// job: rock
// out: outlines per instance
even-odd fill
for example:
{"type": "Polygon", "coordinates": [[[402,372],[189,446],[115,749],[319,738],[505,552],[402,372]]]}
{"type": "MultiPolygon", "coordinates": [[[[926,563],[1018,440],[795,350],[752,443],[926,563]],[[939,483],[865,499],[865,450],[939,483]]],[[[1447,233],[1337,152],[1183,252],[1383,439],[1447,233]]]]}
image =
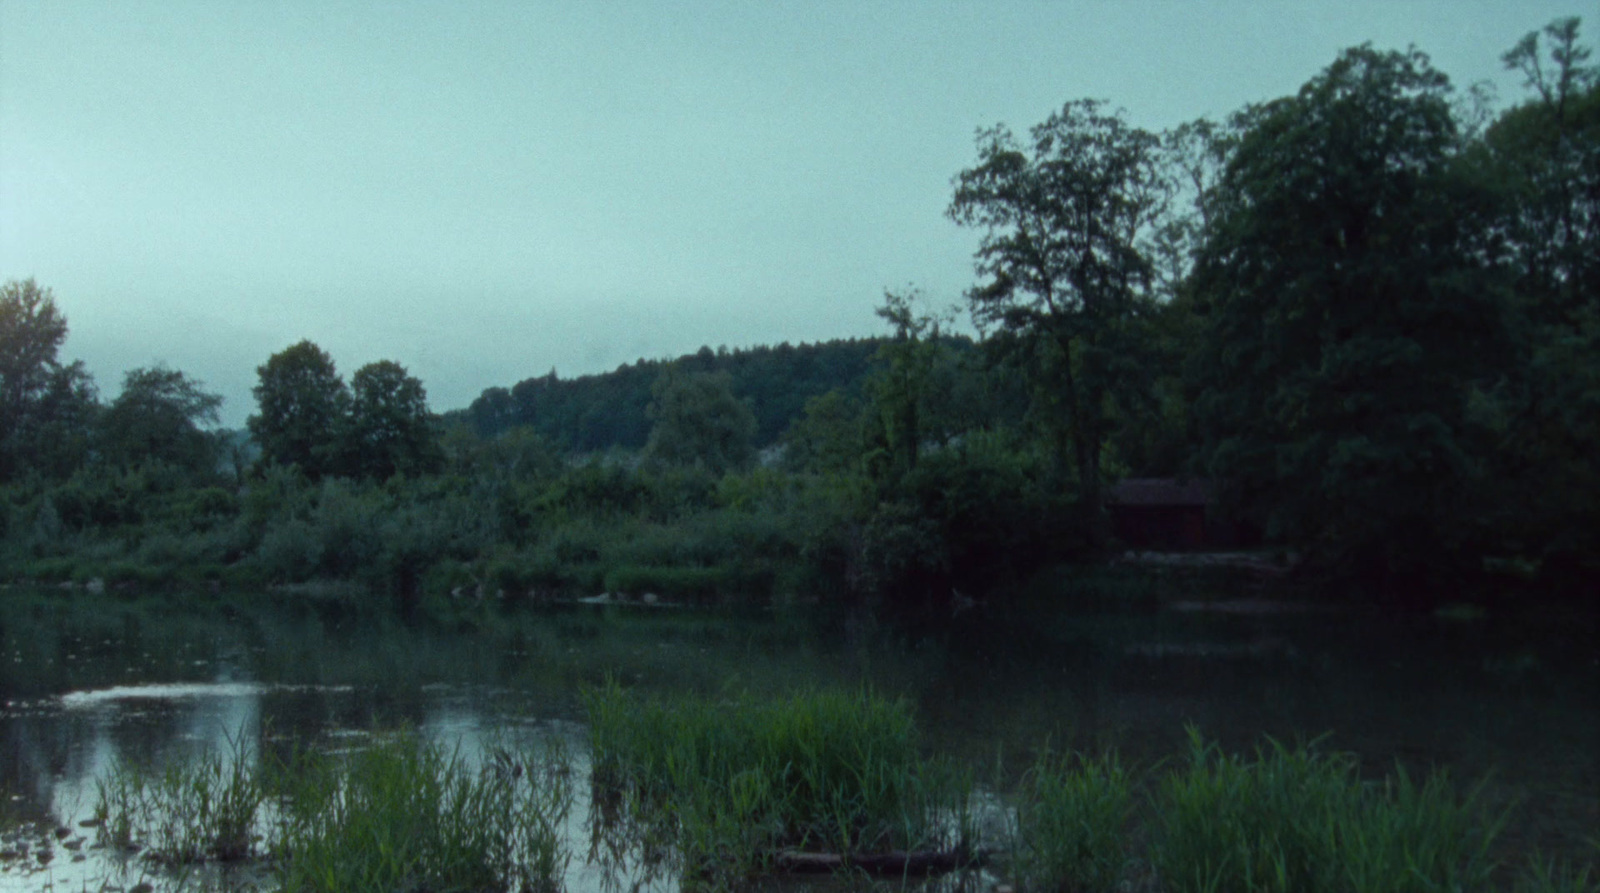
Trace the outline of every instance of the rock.
{"type": "Polygon", "coordinates": [[[104,593],[106,586],[103,578],[97,577],[89,580],[84,586],[85,590],[93,594],[100,594],[104,593]]]}

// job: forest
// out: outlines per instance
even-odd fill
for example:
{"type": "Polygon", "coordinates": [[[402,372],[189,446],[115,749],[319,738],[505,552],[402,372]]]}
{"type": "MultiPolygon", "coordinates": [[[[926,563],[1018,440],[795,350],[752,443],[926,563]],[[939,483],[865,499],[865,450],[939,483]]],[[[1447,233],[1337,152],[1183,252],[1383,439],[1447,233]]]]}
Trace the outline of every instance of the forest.
{"type": "Polygon", "coordinates": [[[1476,89],[1456,89],[1422,51],[1351,47],[1291,95],[1155,133],[1100,100],[1074,100],[1023,133],[999,126],[978,131],[973,165],[953,175],[947,217],[980,237],[965,305],[975,339],[911,288],[884,293],[877,337],[823,343],[711,350],[564,381],[552,374],[486,390],[468,408],[435,414],[422,383],[392,359],[342,374],[312,339],[263,359],[247,431],[218,430],[220,397],[180,369],[132,369],[109,400],[81,363],[61,357],[71,299],[31,279],[11,279],[0,292],[0,579],[101,587],[343,586],[410,609],[455,599],[534,600],[608,593],[706,604],[835,603],[944,608],[962,593],[1001,593],[1048,565],[1098,562],[1121,552],[1106,506],[1117,481],[1157,477],[1211,482],[1218,514],[1260,531],[1262,553],[1293,562],[1298,579],[1332,587],[1360,579],[1377,598],[1427,602],[1445,595],[1593,598],[1600,557],[1600,76],[1574,17],[1527,35],[1503,55],[1526,91],[1502,109],[1476,89]]]}

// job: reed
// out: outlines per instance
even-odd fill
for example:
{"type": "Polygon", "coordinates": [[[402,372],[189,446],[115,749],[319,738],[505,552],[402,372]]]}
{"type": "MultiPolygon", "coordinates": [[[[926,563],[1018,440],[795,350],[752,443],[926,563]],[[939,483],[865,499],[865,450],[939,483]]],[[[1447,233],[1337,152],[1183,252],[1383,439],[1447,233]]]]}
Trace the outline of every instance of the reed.
{"type": "Polygon", "coordinates": [[[1121,878],[1128,859],[1127,832],[1134,805],[1133,782],[1114,751],[1095,758],[1080,754],[1059,755],[1044,751],[1024,776],[1018,796],[1013,853],[1017,879],[1031,890],[1094,891],[1114,889],[1121,878]]]}
{"type": "Polygon", "coordinates": [[[622,793],[660,827],[665,822],[688,872],[707,871],[723,876],[757,873],[781,849],[824,850],[848,855],[965,844],[971,829],[966,805],[971,789],[970,775],[922,758],[908,705],[866,693],[816,692],[758,701],[749,697],[641,699],[611,683],[585,692],[597,786],[622,793]]]}
{"type": "Polygon", "coordinates": [[[1494,866],[1487,853],[1505,818],[1485,815],[1474,791],[1460,796],[1445,773],[1432,773],[1420,784],[1402,770],[1378,784],[1362,782],[1351,755],[1319,752],[1310,746],[1291,748],[1269,739],[1252,760],[1226,755],[1192,729],[1188,765],[1162,778],[1155,800],[1155,840],[1152,857],[1164,891],[1279,891],[1344,893],[1477,890],[1486,888],[1494,866]]]}
{"type": "Polygon", "coordinates": [[[471,766],[458,754],[405,733],[381,737],[372,747],[338,757],[308,751],[291,756],[277,769],[286,801],[274,850],[282,889],[304,891],[381,890],[408,889],[555,890],[568,860],[559,831],[572,801],[564,754],[548,754],[536,759],[499,749],[481,765],[471,766]]]}
{"type": "Polygon", "coordinates": [[[256,767],[237,736],[225,752],[207,751],[183,763],[171,763],[156,773],[118,764],[98,785],[94,814],[98,824],[98,839],[107,845],[127,849],[141,846],[152,860],[173,864],[240,860],[255,856],[260,839],[256,820],[265,795],[256,767]]]}

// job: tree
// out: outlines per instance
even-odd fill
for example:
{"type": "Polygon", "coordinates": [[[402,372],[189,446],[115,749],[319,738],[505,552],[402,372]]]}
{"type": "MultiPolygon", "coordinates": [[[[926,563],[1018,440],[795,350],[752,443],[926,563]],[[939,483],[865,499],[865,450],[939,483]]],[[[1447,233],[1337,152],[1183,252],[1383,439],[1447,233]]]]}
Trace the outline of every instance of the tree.
{"type": "Polygon", "coordinates": [[[132,466],[149,458],[201,473],[215,472],[221,444],[215,433],[204,428],[217,426],[222,397],[203,390],[203,385],[176,370],[157,366],[130,370],[125,377],[122,391],[102,415],[100,427],[103,454],[109,461],[132,466]]]}
{"type": "Polygon", "coordinates": [[[1591,51],[1577,44],[1580,20],[1568,17],[1546,26],[1550,71],[1542,63],[1540,33],[1530,33],[1502,57],[1507,68],[1522,72],[1535,98],[1507,111],[1488,130],[1484,138],[1486,176],[1501,195],[1502,233],[1515,261],[1519,286],[1537,323],[1572,326],[1580,315],[1600,302],[1600,69],[1585,64],[1591,51]]]}
{"type": "Polygon", "coordinates": [[[1199,308],[1205,318],[1204,392],[1198,404],[1212,474],[1227,483],[1238,502],[1264,516],[1269,534],[1336,558],[1399,569],[1423,567],[1460,546],[1478,478],[1466,408],[1471,385],[1493,371],[1503,344],[1502,316],[1473,209],[1482,201],[1454,163],[1460,144],[1451,109],[1448,80],[1419,51],[1380,52],[1365,46],[1347,50],[1293,96],[1246,110],[1239,118],[1241,135],[1216,188],[1207,193],[1209,228],[1194,272],[1199,308]]]}
{"type": "Polygon", "coordinates": [[[1497,553],[1543,563],[1547,570],[1600,566],[1600,507],[1592,496],[1600,485],[1600,245],[1600,70],[1587,64],[1590,50],[1578,45],[1579,20],[1559,19],[1540,32],[1529,33],[1503,57],[1507,67],[1524,73],[1531,97],[1506,111],[1488,127],[1469,159],[1468,169],[1496,198],[1490,223],[1504,249],[1500,257],[1514,289],[1515,359],[1503,377],[1479,395],[1475,407],[1494,431],[1493,492],[1497,553]]]}
{"type": "Polygon", "coordinates": [[[346,436],[346,455],[350,470],[357,475],[384,480],[397,473],[416,474],[435,470],[442,460],[435,421],[427,406],[425,389],[419,380],[409,375],[400,364],[386,360],[368,364],[357,371],[351,379],[352,398],[346,436]]]}
{"type": "Polygon", "coordinates": [[[318,477],[335,471],[340,437],[351,397],[330,356],[309,340],[304,340],[270,357],[265,365],[258,367],[259,384],[252,390],[259,404],[259,413],[250,417],[246,425],[261,448],[263,460],[286,465],[297,465],[309,476],[318,477]]]}
{"type": "Polygon", "coordinates": [[[697,466],[718,474],[748,465],[755,456],[751,441],[757,427],[750,407],[732,394],[729,373],[689,373],[669,366],[655,382],[647,413],[653,423],[644,454],[647,461],[675,466],[697,466]]]}
{"type": "Polygon", "coordinates": [[[1164,211],[1169,187],[1162,170],[1160,138],[1104,111],[1098,101],[1080,100],[1066,106],[1030,132],[1031,140],[1024,146],[1003,126],[979,131],[979,165],[958,174],[948,215],[959,224],[984,229],[975,265],[982,282],[966,293],[974,321],[982,330],[1000,329],[1030,372],[1038,414],[1053,434],[1058,467],[1074,466],[1079,494],[1098,526],[1102,507],[1101,458],[1110,423],[1108,407],[1121,390],[1121,375],[1136,367],[1137,339],[1130,325],[1146,310],[1155,267],[1140,241],[1164,211]]]}
{"type": "Polygon", "coordinates": [[[13,480],[25,467],[56,475],[68,473],[86,456],[88,424],[98,406],[92,381],[79,362],[62,366],[56,356],[68,332],[67,322],[56,305],[51,289],[40,287],[32,278],[22,281],[9,281],[0,287],[0,482],[13,480]]]}

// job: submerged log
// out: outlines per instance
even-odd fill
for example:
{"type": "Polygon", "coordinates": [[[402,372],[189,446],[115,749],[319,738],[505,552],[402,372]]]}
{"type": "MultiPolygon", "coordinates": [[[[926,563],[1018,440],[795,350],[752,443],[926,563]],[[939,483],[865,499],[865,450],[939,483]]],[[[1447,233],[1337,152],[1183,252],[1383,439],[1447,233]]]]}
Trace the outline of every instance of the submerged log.
{"type": "Polygon", "coordinates": [[[852,854],[782,851],[775,854],[773,865],[776,870],[796,873],[830,873],[843,869],[860,870],[870,874],[885,875],[928,874],[982,866],[993,852],[983,849],[958,848],[953,850],[933,851],[893,851],[884,853],[852,854]]]}

